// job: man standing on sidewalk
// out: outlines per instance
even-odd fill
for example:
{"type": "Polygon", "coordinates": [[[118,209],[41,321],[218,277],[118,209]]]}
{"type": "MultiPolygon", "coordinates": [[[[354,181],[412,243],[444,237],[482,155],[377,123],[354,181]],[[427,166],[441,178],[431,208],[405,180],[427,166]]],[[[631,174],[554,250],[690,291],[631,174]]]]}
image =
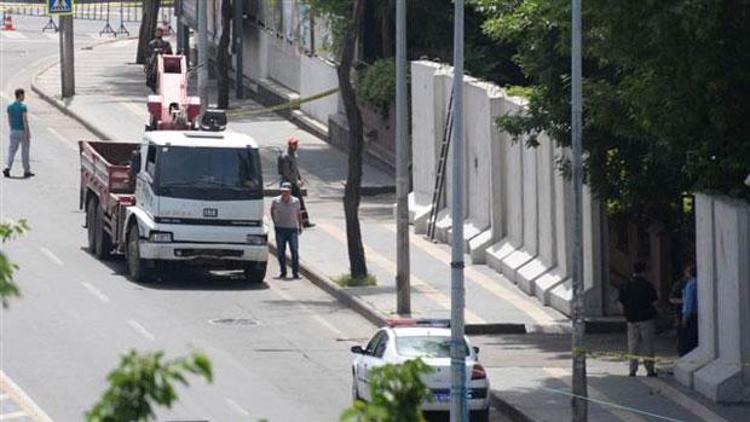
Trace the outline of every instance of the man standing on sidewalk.
{"type": "Polygon", "coordinates": [[[4,177],[10,177],[10,173],[17,150],[21,146],[21,155],[25,178],[34,176],[30,169],[29,155],[30,145],[30,130],[27,113],[27,107],[24,103],[25,97],[25,91],[21,88],[15,89],[15,101],[7,107],[7,111],[10,134],[8,154],[6,164],[3,173],[4,177]]]}
{"type": "Polygon", "coordinates": [[[623,304],[627,325],[628,354],[631,354],[629,376],[636,376],[639,364],[638,356],[645,356],[644,363],[649,377],[656,377],[654,357],[654,338],[655,324],[654,320],[657,314],[654,304],[658,298],[653,285],[642,276],[646,267],[644,262],[637,262],[634,266],[634,272],[630,280],[619,287],[619,301],[623,304]]]}
{"type": "Polygon", "coordinates": [[[689,277],[682,291],[682,308],[678,344],[678,351],[680,357],[685,355],[698,346],[698,328],[697,305],[697,280],[695,266],[692,265],[687,269],[689,277]]]}
{"type": "Polygon", "coordinates": [[[304,180],[301,176],[297,162],[296,152],[298,148],[298,138],[292,134],[287,140],[287,149],[279,156],[278,169],[282,183],[290,183],[292,195],[299,200],[302,214],[302,222],[304,227],[312,227],[315,225],[309,221],[309,217],[307,211],[302,194],[301,185],[304,184],[304,180]]]}
{"type": "Polygon", "coordinates": [[[272,201],[270,211],[271,217],[274,224],[277,250],[277,257],[280,268],[279,278],[286,278],[286,245],[289,244],[292,260],[292,274],[294,279],[299,279],[298,235],[302,232],[301,208],[299,200],[291,195],[292,185],[288,182],[283,182],[281,186],[281,195],[276,197],[272,201]]]}

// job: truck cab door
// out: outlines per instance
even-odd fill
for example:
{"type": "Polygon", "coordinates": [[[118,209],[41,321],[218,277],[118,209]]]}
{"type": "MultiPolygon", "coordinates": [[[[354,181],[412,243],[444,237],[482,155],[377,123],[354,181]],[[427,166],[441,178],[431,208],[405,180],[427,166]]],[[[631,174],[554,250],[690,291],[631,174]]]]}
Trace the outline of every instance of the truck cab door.
{"type": "Polygon", "coordinates": [[[136,204],[148,214],[153,217],[158,216],[158,203],[154,188],[154,184],[156,175],[157,147],[154,145],[143,145],[141,148],[141,168],[136,177],[136,204]]]}

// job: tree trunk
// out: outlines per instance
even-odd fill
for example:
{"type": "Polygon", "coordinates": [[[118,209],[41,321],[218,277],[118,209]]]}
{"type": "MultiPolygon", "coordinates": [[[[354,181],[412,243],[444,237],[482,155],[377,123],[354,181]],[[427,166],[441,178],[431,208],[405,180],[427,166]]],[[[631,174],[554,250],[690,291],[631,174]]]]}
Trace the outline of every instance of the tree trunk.
{"type": "Polygon", "coordinates": [[[347,232],[347,242],[351,276],[355,278],[367,276],[367,269],[358,213],[361,195],[362,162],[364,145],[362,116],[358,106],[355,92],[351,80],[351,73],[353,58],[364,10],[364,0],[354,0],[352,22],[347,29],[342,50],[340,63],[337,67],[337,72],[340,90],[348,122],[349,132],[348,174],[345,188],[344,203],[345,217],[347,232]]]}
{"type": "Polygon", "coordinates": [[[143,3],[143,11],[139,34],[139,38],[136,59],[136,64],[145,64],[147,59],[146,54],[146,50],[149,42],[153,39],[158,21],[158,15],[160,4],[160,0],[145,0],[143,3]]]}
{"type": "Polygon", "coordinates": [[[221,23],[222,29],[217,50],[217,56],[216,60],[217,66],[217,83],[218,93],[217,108],[226,110],[229,106],[229,91],[230,87],[229,76],[229,63],[230,59],[228,50],[230,41],[231,26],[233,10],[230,0],[222,0],[221,7],[221,23]]]}

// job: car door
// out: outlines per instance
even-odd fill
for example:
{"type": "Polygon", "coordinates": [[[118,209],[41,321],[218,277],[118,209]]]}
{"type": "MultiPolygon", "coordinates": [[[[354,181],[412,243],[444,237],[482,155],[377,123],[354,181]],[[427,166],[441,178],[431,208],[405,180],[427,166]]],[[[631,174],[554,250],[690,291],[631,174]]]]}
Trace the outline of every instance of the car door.
{"type": "MultiPolygon", "coordinates": [[[[375,334],[368,344],[361,358],[358,362],[357,375],[358,373],[358,390],[360,397],[367,401],[371,400],[370,387],[369,383],[370,379],[370,371],[372,367],[377,361],[379,359],[376,355],[378,351],[382,348],[381,343],[384,343],[384,339],[387,340],[387,335],[385,331],[381,330],[375,334]]],[[[382,359],[382,354],[380,356],[382,359]]]]}

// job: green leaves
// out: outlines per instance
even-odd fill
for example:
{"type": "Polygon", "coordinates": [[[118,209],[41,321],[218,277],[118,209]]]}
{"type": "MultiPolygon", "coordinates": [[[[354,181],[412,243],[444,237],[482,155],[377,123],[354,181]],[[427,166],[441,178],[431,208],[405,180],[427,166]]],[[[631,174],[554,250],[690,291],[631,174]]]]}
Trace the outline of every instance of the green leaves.
{"type": "Polygon", "coordinates": [[[169,361],[164,361],[164,351],[142,354],[132,350],[126,354],[122,355],[119,367],[112,371],[107,378],[109,386],[100,400],[86,415],[87,422],[117,422],[154,420],[154,406],[169,407],[178,399],[174,384],[189,386],[185,374],[193,374],[202,377],[209,383],[213,380],[212,364],[204,354],[196,353],[169,361]]]}
{"type": "Polygon", "coordinates": [[[395,61],[391,58],[389,59],[382,59],[375,62],[360,73],[357,89],[359,97],[363,102],[379,110],[383,118],[387,118],[389,108],[395,97],[396,84],[395,75],[395,61]]]}
{"type": "Polygon", "coordinates": [[[421,403],[432,399],[432,393],[420,377],[429,373],[433,370],[420,359],[406,361],[398,365],[389,364],[374,368],[370,372],[370,390],[372,399],[368,404],[358,400],[351,408],[345,410],[341,417],[341,421],[348,422],[421,422],[426,420],[422,414],[420,407],[421,403]]]}
{"type": "MultiPolygon", "coordinates": [[[[7,308],[9,304],[8,299],[14,297],[20,297],[20,290],[14,282],[13,277],[14,273],[19,267],[8,259],[7,255],[0,250],[0,299],[4,308],[7,308]]],[[[17,223],[10,222],[8,223],[0,223],[0,242],[3,244],[30,229],[26,221],[22,219],[17,223]]]]}
{"type": "MultiPolygon", "coordinates": [[[[750,56],[739,52],[750,50],[750,3],[703,0],[680,0],[625,2],[617,0],[596,0],[583,3],[584,146],[588,153],[586,164],[589,182],[594,190],[613,209],[636,214],[644,212],[658,219],[677,211],[683,192],[705,190],[750,199],[750,190],[741,184],[750,171],[750,81],[750,56]]],[[[520,139],[530,139],[542,129],[563,145],[569,145],[570,97],[570,3],[547,0],[473,0],[472,4],[486,15],[483,30],[497,41],[517,43],[519,53],[513,58],[521,65],[534,88],[529,98],[528,113],[500,118],[498,126],[520,139]]]]}

